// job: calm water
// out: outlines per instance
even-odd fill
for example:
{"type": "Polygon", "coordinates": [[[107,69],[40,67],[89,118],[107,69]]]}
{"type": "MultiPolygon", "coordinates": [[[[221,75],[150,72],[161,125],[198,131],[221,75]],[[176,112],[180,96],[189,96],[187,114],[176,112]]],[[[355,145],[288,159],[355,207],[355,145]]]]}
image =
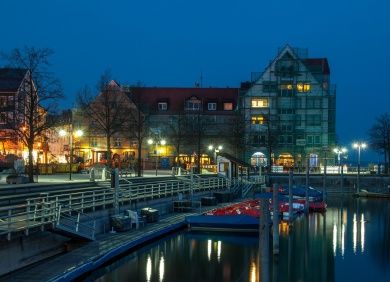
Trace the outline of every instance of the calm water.
{"type": "Polygon", "coordinates": [[[326,215],[316,214],[299,218],[295,223],[293,230],[289,233],[286,225],[281,225],[280,254],[277,262],[259,255],[259,241],[258,236],[240,236],[184,232],[173,235],[141,249],[96,272],[86,280],[93,281],[223,281],[352,281],[390,281],[390,200],[338,198],[329,200],[326,215]]]}

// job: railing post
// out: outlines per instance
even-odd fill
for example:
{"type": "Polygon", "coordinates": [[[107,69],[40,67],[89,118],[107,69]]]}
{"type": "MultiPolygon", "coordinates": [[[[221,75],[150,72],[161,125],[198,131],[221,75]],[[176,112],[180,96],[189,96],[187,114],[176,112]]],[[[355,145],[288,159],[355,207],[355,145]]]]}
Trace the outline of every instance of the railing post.
{"type": "Polygon", "coordinates": [[[59,205],[57,212],[57,224],[58,226],[60,222],[61,212],[61,205],[59,205]]]}
{"type": "Polygon", "coordinates": [[[103,209],[105,209],[106,205],[106,190],[104,190],[103,193],[103,209]]]}
{"type": "Polygon", "coordinates": [[[95,191],[93,191],[92,200],[93,200],[92,203],[92,209],[94,213],[95,210],[95,199],[96,201],[95,196],[95,191]]]}
{"type": "Polygon", "coordinates": [[[27,200],[26,219],[27,217],[27,227],[25,231],[25,235],[28,236],[29,234],[30,214],[30,200],[27,200]]]}
{"type": "Polygon", "coordinates": [[[77,218],[76,227],[75,231],[78,232],[80,219],[80,212],[78,212],[77,218]]]}
{"type": "Polygon", "coordinates": [[[8,211],[8,219],[7,217],[8,229],[7,227],[8,231],[7,238],[9,242],[11,239],[11,221],[12,211],[10,208],[8,211]]]}
{"type": "Polygon", "coordinates": [[[84,213],[84,199],[85,195],[83,191],[81,195],[82,196],[81,201],[81,212],[84,213]]]}

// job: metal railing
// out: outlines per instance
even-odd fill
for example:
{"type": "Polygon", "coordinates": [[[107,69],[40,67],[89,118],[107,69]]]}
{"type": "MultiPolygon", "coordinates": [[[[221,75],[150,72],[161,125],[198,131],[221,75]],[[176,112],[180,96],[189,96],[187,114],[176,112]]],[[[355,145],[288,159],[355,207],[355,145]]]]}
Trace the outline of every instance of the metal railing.
{"type": "MultiPolygon", "coordinates": [[[[76,212],[82,213],[95,211],[97,209],[103,209],[114,206],[115,194],[114,189],[108,188],[101,188],[95,190],[53,195],[46,194],[42,196],[28,199],[26,205],[11,206],[0,208],[0,211],[7,215],[0,218],[0,235],[6,234],[9,241],[12,233],[24,231],[27,236],[31,228],[41,227],[42,231],[47,224],[54,228],[59,220],[68,214],[69,216],[76,212]]],[[[151,183],[140,183],[134,184],[128,181],[119,185],[119,205],[130,204],[134,201],[143,201],[166,197],[170,197],[180,194],[190,194],[203,191],[229,188],[233,182],[223,177],[201,178],[195,177],[192,182],[176,180],[166,181],[151,183]]],[[[79,224],[81,220],[76,220],[79,224]]],[[[252,181],[259,181],[254,179],[252,181]]]]}

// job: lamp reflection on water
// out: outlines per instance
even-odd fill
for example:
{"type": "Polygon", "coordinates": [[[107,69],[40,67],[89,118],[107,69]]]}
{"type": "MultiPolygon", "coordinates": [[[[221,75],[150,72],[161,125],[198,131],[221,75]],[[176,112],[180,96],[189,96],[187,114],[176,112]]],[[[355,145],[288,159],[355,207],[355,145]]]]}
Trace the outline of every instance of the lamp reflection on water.
{"type": "Polygon", "coordinates": [[[344,257],[345,247],[345,226],[346,225],[342,224],[341,244],[341,253],[342,257],[344,257]]]}
{"type": "Polygon", "coordinates": [[[165,268],[165,264],[164,257],[161,255],[159,263],[159,275],[160,281],[163,281],[164,277],[165,268]]]}
{"type": "Polygon", "coordinates": [[[334,255],[336,255],[337,243],[337,226],[335,223],[333,226],[333,249],[334,255]]]}
{"type": "Polygon", "coordinates": [[[361,214],[361,239],[360,237],[361,241],[361,250],[362,254],[364,252],[365,242],[365,225],[364,214],[361,214]]]}
{"type": "Polygon", "coordinates": [[[356,213],[354,213],[353,220],[353,251],[356,255],[357,241],[357,226],[356,213]]]}
{"type": "Polygon", "coordinates": [[[149,254],[147,258],[146,269],[146,280],[149,281],[150,281],[152,272],[152,264],[150,255],[149,254]]]}
{"type": "Polygon", "coordinates": [[[220,261],[221,253],[221,241],[218,241],[217,244],[217,257],[218,261],[220,261]]]}
{"type": "Polygon", "coordinates": [[[253,261],[252,260],[250,267],[250,277],[249,281],[251,282],[255,282],[259,281],[257,279],[258,276],[257,273],[256,263],[253,261]]]}
{"type": "Polygon", "coordinates": [[[208,240],[207,245],[207,249],[208,259],[210,262],[211,256],[212,242],[211,240],[208,240]]]}

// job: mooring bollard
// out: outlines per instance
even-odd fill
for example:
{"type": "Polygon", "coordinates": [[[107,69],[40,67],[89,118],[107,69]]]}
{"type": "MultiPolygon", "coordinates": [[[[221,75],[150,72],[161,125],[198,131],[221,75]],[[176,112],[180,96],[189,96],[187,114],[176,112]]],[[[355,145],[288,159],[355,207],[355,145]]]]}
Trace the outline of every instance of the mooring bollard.
{"type": "Polygon", "coordinates": [[[308,213],[309,211],[309,172],[310,160],[311,159],[307,158],[306,171],[306,183],[305,206],[305,212],[308,213]]]}
{"type": "Polygon", "coordinates": [[[273,187],[273,254],[278,256],[279,252],[279,211],[278,192],[278,184],[275,183],[273,187]]]}
{"type": "Polygon", "coordinates": [[[261,271],[259,271],[259,281],[270,281],[269,268],[270,268],[269,251],[269,236],[270,228],[269,230],[270,219],[269,212],[270,214],[269,207],[269,203],[267,199],[262,199],[260,202],[260,208],[261,212],[259,218],[259,255],[260,259],[261,271]]]}

